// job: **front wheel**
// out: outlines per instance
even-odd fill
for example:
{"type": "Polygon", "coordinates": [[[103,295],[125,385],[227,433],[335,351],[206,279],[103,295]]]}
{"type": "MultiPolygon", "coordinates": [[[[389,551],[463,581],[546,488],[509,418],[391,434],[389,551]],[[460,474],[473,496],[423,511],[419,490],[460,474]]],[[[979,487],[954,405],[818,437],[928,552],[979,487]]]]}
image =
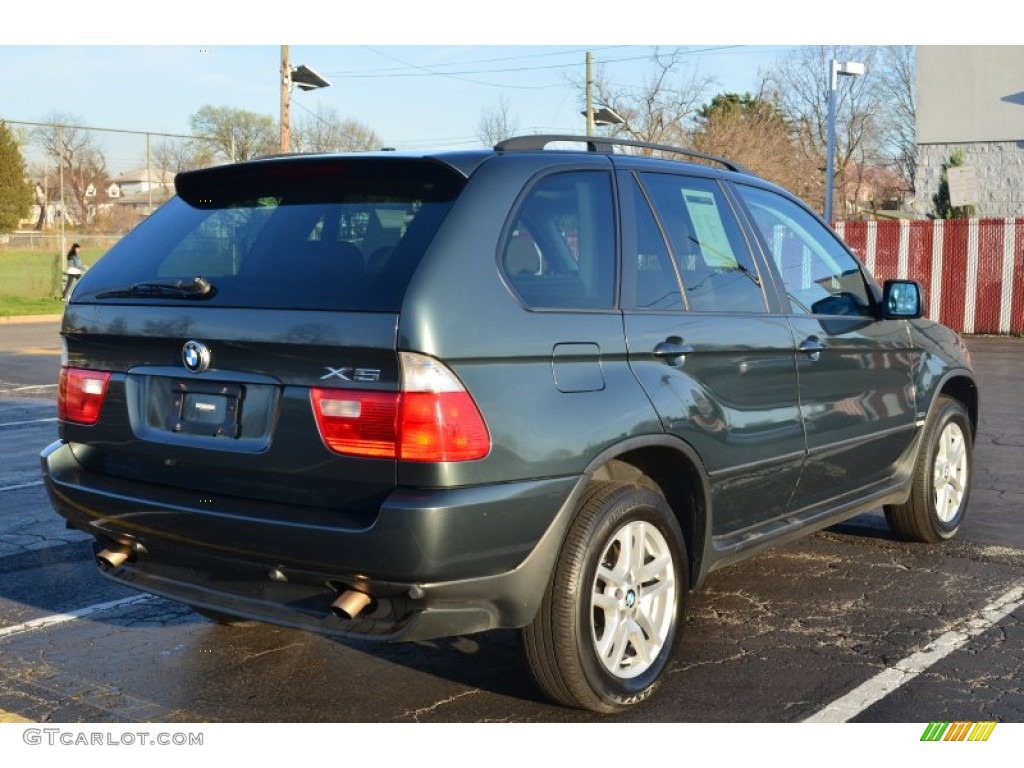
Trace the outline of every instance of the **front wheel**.
{"type": "Polygon", "coordinates": [[[640,486],[601,482],[592,484],[583,495],[536,619],[522,631],[526,655],[538,686],[551,698],[565,705],[603,713],[618,712],[651,696],[674,653],[683,621],[688,584],[688,563],[684,541],[674,514],[660,494],[640,486]]]}
{"type": "Polygon", "coordinates": [[[885,506],[885,514],[890,527],[901,539],[927,543],[935,543],[950,539],[957,534],[962,526],[968,502],[972,472],[973,433],[966,410],[960,401],[944,396],[938,400],[933,414],[926,425],[914,471],[911,494],[905,504],[885,506]]]}

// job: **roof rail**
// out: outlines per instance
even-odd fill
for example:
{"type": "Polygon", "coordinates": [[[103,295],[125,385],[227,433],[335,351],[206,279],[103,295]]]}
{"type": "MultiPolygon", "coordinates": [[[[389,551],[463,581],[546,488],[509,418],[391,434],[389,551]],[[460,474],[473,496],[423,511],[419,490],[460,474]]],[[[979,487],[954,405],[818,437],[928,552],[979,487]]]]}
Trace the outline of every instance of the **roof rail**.
{"type": "Polygon", "coordinates": [[[560,142],[569,142],[586,143],[588,151],[612,154],[614,146],[631,146],[697,158],[717,163],[732,171],[751,174],[749,170],[740,164],[721,157],[678,147],[641,141],[611,137],[547,134],[538,134],[513,137],[500,142],[493,147],[497,151],[519,151],[544,150],[549,143],[560,142]]]}

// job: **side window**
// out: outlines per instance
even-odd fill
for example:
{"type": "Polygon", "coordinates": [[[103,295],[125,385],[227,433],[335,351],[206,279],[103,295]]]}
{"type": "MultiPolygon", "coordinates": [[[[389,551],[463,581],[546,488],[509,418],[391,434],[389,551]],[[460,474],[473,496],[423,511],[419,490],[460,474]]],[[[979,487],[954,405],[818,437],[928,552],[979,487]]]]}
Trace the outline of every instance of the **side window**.
{"type": "Polygon", "coordinates": [[[637,231],[637,244],[636,265],[637,271],[635,293],[629,306],[639,309],[664,310],[678,310],[684,308],[678,277],[662,233],[644,194],[634,180],[636,186],[633,192],[635,219],[637,231]]]}
{"type": "Polygon", "coordinates": [[[738,184],[735,189],[746,204],[784,283],[792,312],[812,314],[868,316],[873,314],[871,295],[859,264],[830,231],[802,207],[772,191],[738,184]]]}
{"type": "Polygon", "coordinates": [[[615,265],[615,224],[610,174],[603,172],[572,172],[552,175],[544,178],[531,189],[517,211],[508,237],[501,251],[501,267],[511,286],[527,305],[534,308],[578,308],[611,309],[614,305],[615,265]]]}
{"type": "Polygon", "coordinates": [[[713,180],[670,174],[647,173],[641,178],[669,240],[686,293],[690,310],[744,312],[764,311],[766,307],[760,279],[742,234],[720,187],[713,180]]]}

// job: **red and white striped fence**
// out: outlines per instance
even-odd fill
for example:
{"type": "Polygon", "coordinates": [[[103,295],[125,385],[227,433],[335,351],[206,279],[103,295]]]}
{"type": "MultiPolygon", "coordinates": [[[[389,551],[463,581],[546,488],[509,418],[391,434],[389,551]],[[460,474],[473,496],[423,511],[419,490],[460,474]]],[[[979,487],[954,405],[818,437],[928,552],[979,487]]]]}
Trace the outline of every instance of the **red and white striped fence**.
{"type": "Polygon", "coordinates": [[[965,334],[1024,334],[1024,218],[911,221],[839,221],[834,227],[880,282],[892,278],[907,278],[919,281],[925,289],[926,315],[965,334]]]}

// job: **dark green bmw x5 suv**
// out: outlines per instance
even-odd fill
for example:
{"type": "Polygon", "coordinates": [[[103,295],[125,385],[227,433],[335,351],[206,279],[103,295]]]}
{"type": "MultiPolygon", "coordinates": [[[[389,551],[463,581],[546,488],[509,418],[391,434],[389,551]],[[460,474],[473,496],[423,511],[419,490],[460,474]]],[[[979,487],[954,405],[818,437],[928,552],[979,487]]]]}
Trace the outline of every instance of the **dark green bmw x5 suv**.
{"type": "Polygon", "coordinates": [[[638,703],[653,692],[678,643],[688,593],[717,568],[879,506],[898,536],[929,543],[949,539],[961,528],[968,499],[979,396],[965,348],[954,332],[921,317],[922,297],[914,281],[876,283],[829,228],[799,200],[722,159],[612,139],[531,136],[509,140],[486,152],[279,157],[180,174],[176,196],[109,251],[80,281],[65,310],[59,404],[60,438],[41,455],[52,504],[71,524],[95,536],[98,566],[115,581],[182,602],[223,623],[257,620],[341,636],[403,640],[518,627],[537,684],[557,702],[607,713],[638,703]]]}

